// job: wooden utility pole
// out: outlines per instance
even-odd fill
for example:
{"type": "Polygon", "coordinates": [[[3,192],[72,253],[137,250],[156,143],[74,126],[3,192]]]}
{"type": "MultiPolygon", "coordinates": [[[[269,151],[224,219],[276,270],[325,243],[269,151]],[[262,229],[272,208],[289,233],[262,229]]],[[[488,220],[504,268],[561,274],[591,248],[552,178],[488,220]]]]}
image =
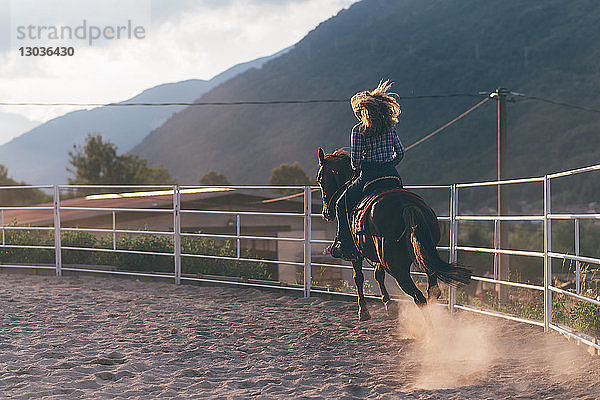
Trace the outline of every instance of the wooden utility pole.
{"type": "MultiPolygon", "coordinates": [[[[499,181],[507,179],[506,168],[507,164],[506,160],[507,144],[507,96],[510,92],[504,88],[498,88],[495,93],[498,101],[498,115],[497,120],[498,124],[497,135],[497,180],[499,181]]],[[[498,216],[506,216],[508,213],[508,200],[506,194],[506,185],[499,184],[497,188],[497,208],[498,216]]],[[[496,279],[504,280],[508,279],[509,260],[508,255],[500,254],[497,257],[497,270],[495,271],[496,279]]],[[[508,227],[506,222],[497,221],[497,248],[504,249],[508,248],[508,227]]],[[[498,296],[503,298],[501,289],[502,285],[497,285],[498,296]]]]}

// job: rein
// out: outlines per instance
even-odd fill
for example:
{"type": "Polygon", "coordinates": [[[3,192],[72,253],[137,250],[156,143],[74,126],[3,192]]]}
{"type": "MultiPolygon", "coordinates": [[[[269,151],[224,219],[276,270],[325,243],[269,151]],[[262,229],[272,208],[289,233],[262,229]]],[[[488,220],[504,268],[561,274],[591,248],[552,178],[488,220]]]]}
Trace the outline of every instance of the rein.
{"type": "Polygon", "coordinates": [[[327,203],[327,209],[330,210],[331,208],[331,204],[337,201],[341,196],[344,191],[345,191],[349,184],[347,181],[346,183],[342,185],[336,190],[327,203]]]}
{"type": "MultiPolygon", "coordinates": [[[[341,176],[341,171],[335,168],[330,167],[326,169],[329,169],[333,174],[336,182],[339,186],[337,190],[333,194],[326,203],[327,210],[330,212],[331,208],[339,199],[343,193],[352,182],[352,176],[346,181],[340,184],[341,176]]],[[[329,156],[340,160],[344,158],[340,156],[329,156]]]]}

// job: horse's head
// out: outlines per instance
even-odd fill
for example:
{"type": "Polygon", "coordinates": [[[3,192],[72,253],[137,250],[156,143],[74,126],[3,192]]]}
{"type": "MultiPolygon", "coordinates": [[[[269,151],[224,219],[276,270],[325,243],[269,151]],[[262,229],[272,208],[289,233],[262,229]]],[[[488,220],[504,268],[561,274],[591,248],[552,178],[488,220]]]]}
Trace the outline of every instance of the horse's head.
{"type": "Polygon", "coordinates": [[[325,154],[322,148],[318,149],[319,166],[317,176],[317,181],[321,189],[323,202],[323,218],[327,221],[333,221],[335,218],[335,208],[336,202],[342,194],[346,184],[352,179],[352,170],[349,153],[341,150],[337,150],[332,154],[325,154]]]}

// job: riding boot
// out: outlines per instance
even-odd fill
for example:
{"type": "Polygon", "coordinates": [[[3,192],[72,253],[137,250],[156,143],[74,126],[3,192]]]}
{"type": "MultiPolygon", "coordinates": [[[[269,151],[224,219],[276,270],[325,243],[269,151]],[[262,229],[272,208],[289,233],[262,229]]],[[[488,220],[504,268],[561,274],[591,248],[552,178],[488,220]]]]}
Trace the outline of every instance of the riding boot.
{"type": "Polygon", "coordinates": [[[338,229],[336,240],[333,245],[329,248],[331,255],[335,258],[340,258],[350,260],[356,258],[356,252],[354,244],[348,224],[348,218],[346,207],[346,200],[344,194],[337,203],[336,206],[338,229]]]}

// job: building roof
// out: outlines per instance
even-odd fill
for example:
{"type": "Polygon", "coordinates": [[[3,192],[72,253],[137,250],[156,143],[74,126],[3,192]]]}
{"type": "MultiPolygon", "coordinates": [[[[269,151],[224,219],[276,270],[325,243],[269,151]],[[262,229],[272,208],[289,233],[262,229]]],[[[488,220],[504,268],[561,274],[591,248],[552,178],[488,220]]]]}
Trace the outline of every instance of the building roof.
{"type": "MultiPolygon", "coordinates": [[[[180,195],[181,209],[213,210],[217,209],[243,211],[252,211],[256,210],[278,212],[303,212],[303,197],[290,198],[269,190],[254,190],[223,187],[200,188],[182,189],[180,195]],[[281,199],[280,201],[268,202],[274,199],[281,199]]],[[[93,194],[82,197],[61,200],[61,221],[70,221],[112,214],[112,209],[173,209],[173,191],[169,190],[147,191],[93,194]],[[67,209],[73,207],[78,209],[67,209]]],[[[53,225],[53,209],[32,209],[30,210],[4,210],[4,225],[16,220],[18,225],[47,226],[53,225]]],[[[53,207],[53,203],[43,203],[31,207],[53,207]]],[[[313,204],[319,205],[321,201],[313,196],[313,204]]]]}

